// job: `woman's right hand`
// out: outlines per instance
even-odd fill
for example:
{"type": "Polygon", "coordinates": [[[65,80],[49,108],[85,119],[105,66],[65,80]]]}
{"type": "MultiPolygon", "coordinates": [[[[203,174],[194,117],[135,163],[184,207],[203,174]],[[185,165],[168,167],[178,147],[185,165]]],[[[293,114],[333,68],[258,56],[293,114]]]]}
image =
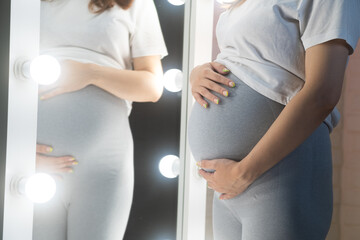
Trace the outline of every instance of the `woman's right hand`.
{"type": "Polygon", "coordinates": [[[53,147],[45,145],[37,144],[36,151],[36,171],[40,172],[53,173],[72,173],[73,171],[72,167],[70,167],[78,164],[78,163],[75,159],[75,158],[71,156],[67,156],[55,157],[47,155],[53,151],[53,147]]]}
{"type": "Polygon", "coordinates": [[[215,62],[211,62],[195,67],[192,71],[190,77],[190,81],[192,93],[193,96],[198,103],[205,108],[209,107],[208,106],[208,102],[204,100],[204,98],[216,104],[219,104],[220,99],[216,96],[210,92],[210,90],[218,93],[226,97],[229,95],[228,90],[219,84],[225,85],[231,87],[235,87],[235,83],[229,79],[224,76],[230,72],[225,66],[219,63],[215,62]]]}

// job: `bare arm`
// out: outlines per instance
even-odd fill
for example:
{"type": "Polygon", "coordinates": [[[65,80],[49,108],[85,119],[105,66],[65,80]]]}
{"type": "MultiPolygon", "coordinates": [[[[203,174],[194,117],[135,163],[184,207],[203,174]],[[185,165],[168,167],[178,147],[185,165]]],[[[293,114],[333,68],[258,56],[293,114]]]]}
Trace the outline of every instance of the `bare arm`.
{"type": "MultiPolygon", "coordinates": [[[[121,70],[94,64],[84,63],[69,60],[62,62],[62,75],[57,83],[42,90],[47,92],[40,98],[43,100],[65,93],[79,90],[91,84],[95,85],[120,98],[129,100],[142,102],[149,101],[156,102],[161,96],[163,88],[161,80],[162,76],[162,68],[159,56],[149,56],[134,59],[134,70],[121,70]]],[[[49,146],[37,144],[37,170],[52,173],[62,173],[64,172],[73,173],[73,166],[78,164],[74,157],[70,156],[66,156],[56,157],[48,155],[53,149],[49,146]]]]}
{"type": "Polygon", "coordinates": [[[120,98],[133,101],[142,102],[150,101],[155,102],[161,97],[163,89],[162,82],[162,68],[160,56],[144,56],[146,57],[133,58],[134,70],[122,70],[110,67],[101,66],[96,64],[86,63],[82,63],[70,60],[64,61],[62,65],[62,74],[58,82],[54,85],[42,89],[42,92],[47,92],[40,98],[43,100],[65,93],[79,90],[89,85],[94,85],[120,98]]]}
{"type": "Polygon", "coordinates": [[[261,174],[281,160],[298,146],[317,128],[336,105],[340,97],[344,75],[348,53],[348,49],[338,41],[334,41],[310,48],[306,53],[306,82],[303,88],[288,104],[267,132],[250,153],[246,162],[247,166],[252,169],[256,169],[257,175],[261,174]]]}
{"type": "Polygon", "coordinates": [[[225,193],[222,197],[224,199],[231,198],[242,192],[252,182],[258,177],[277,163],[302,143],[321,123],[336,105],[340,97],[346,64],[349,52],[345,42],[342,40],[334,40],[309,48],[306,52],[305,69],[306,67],[306,81],[301,91],[289,102],[275,121],[265,134],[248,155],[241,162],[229,162],[225,159],[221,159],[217,161],[202,161],[200,167],[214,169],[217,171],[213,174],[200,171],[214,190],[225,193]],[[226,171],[232,172],[226,176],[226,171]]]}
{"type": "Polygon", "coordinates": [[[97,65],[93,65],[95,76],[91,84],[99,87],[121,98],[133,101],[142,102],[150,101],[155,102],[162,96],[163,86],[161,81],[163,72],[159,56],[149,56],[145,57],[133,58],[134,70],[120,70],[108,67],[105,67],[97,65]]]}

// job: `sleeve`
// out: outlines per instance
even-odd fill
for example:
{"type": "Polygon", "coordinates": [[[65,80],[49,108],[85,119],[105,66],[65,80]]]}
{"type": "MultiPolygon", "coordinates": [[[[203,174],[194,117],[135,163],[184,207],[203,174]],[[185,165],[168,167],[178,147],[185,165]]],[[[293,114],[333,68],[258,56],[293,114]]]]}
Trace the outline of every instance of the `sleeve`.
{"type": "Polygon", "coordinates": [[[315,45],[320,44],[335,39],[342,39],[347,42],[349,49],[349,55],[353,54],[359,39],[360,31],[360,0],[301,0],[299,6],[299,19],[301,40],[304,46],[305,50],[315,45]]]}
{"type": "Polygon", "coordinates": [[[147,56],[160,55],[162,58],[168,55],[167,49],[165,43],[162,32],[158,16],[153,0],[134,0],[134,29],[130,36],[130,43],[132,58],[147,56]]]}

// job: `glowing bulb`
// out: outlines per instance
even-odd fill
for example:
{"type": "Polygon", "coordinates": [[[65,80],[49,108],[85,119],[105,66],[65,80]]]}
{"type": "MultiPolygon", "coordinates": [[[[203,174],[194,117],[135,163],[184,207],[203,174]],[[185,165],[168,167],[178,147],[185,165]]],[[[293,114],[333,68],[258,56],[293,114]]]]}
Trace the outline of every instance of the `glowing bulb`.
{"type": "Polygon", "coordinates": [[[30,67],[30,74],[32,78],[33,79],[42,85],[48,85],[53,83],[59,78],[61,71],[60,65],[58,61],[53,57],[48,55],[42,55],[37,57],[31,62],[30,67]]]}
{"type": "Polygon", "coordinates": [[[168,0],[168,2],[176,6],[179,6],[184,4],[186,0],[168,0]]]}
{"type": "Polygon", "coordinates": [[[179,174],[180,163],[180,159],[177,156],[173,155],[167,155],[160,160],[159,165],[159,170],[162,175],[167,178],[174,178],[178,176],[179,174]]]}
{"type": "Polygon", "coordinates": [[[32,79],[39,84],[44,85],[49,85],[57,81],[60,75],[61,71],[60,63],[54,57],[47,55],[41,55],[32,60],[32,61],[24,59],[19,59],[15,62],[14,67],[14,72],[16,77],[20,79],[32,79]]]}
{"type": "Polygon", "coordinates": [[[183,76],[182,71],[181,71],[177,69],[171,69],[167,71],[166,71],[163,78],[163,84],[166,89],[171,92],[178,92],[182,90],[183,78],[183,76]]]}
{"type": "Polygon", "coordinates": [[[48,201],[54,197],[56,190],[56,185],[55,181],[50,175],[43,173],[39,173],[27,178],[23,178],[20,180],[19,187],[22,188],[18,191],[23,194],[35,203],[43,203],[48,201]]]}

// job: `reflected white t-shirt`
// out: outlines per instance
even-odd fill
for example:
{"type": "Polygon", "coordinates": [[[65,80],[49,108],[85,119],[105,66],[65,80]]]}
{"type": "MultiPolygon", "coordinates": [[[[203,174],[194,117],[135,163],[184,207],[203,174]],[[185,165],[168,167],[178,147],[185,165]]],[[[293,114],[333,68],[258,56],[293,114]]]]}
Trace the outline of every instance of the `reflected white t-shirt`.
{"type": "MultiPolygon", "coordinates": [[[[41,21],[40,50],[41,54],[48,54],[56,57],[59,59],[70,59],[82,62],[89,62],[105,66],[114,67],[120,69],[133,69],[132,63],[132,59],[137,57],[159,55],[163,57],[167,55],[167,51],[163,37],[157,13],[153,0],[134,0],[133,4],[127,11],[117,5],[100,14],[96,14],[89,11],[88,5],[91,0],[54,0],[49,2],[45,1],[41,1],[41,21]]],[[[130,113],[131,106],[131,102],[127,101],[130,113]]]]}
{"type": "MultiPolygon", "coordinates": [[[[334,39],[345,39],[352,54],[357,44],[360,33],[360,0],[246,0],[242,5],[225,11],[220,17],[217,25],[216,32],[220,53],[215,61],[224,64],[234,74],[252,88],[263,95],[275,101],[285,105],[294,97],[303,86],[305,81],[305,51],[310,47],[334,39]]],[[[325,121],[330,130],[339,122],[339,113],[335,108],[325,121]]]]}

